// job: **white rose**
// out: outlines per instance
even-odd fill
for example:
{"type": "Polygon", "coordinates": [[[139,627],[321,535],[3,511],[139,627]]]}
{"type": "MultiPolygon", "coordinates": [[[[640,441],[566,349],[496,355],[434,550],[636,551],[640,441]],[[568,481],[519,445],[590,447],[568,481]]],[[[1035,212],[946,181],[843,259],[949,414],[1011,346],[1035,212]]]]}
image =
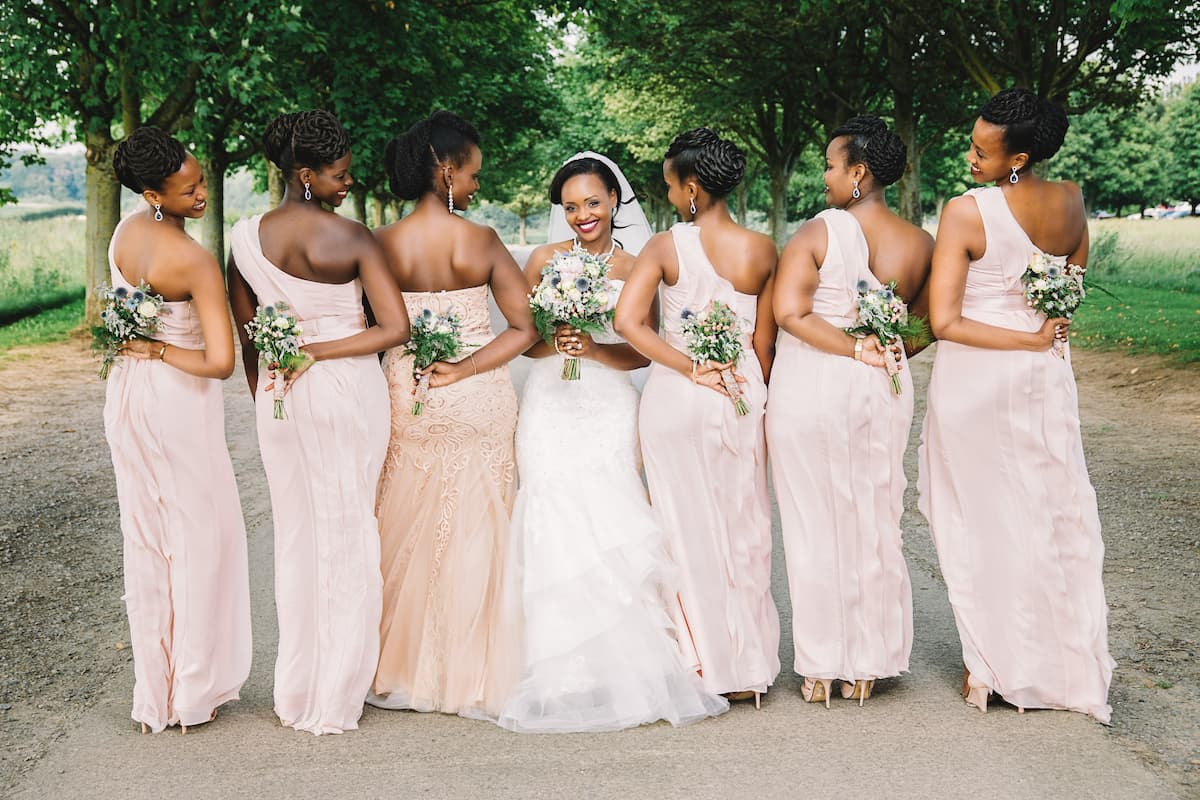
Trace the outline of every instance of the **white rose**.
{"type": "Polygon", "coordinates": [[[285,317],[276,317],[272,323],[275,327],[280,329],[284,329],[288,328],[291,323],[289,319],[285,317]]]}
{"type": "Polygon", "coordinates": [[[149,300],[145,300],[137,307],[137,312],[141,317],[148,318],[152,318],[156,317],[159,309],[156,303],[149,300]]]}
{"type": "Polygon", "coordinates": [[[296,336],[300,335],[303,333],[303,329],[300,325],[296,325],[293,331],[296,336]]]}

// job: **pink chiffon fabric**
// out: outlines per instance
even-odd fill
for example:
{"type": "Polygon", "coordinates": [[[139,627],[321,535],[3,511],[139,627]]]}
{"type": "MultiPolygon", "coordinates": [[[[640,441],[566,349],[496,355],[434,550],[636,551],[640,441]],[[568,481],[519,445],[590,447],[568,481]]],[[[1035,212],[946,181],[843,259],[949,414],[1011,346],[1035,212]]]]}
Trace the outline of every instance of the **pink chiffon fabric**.
{"type": "MultiPolygon", "coordinates": [[[[160,733],[167,725],[207,723],[218,706],[236,698],[251,669],[251,638],[246,536],[236,482],[225,439],[222,381],[194,376],[159,361],[120,358],[107,379],[104,424],[115,472],[123,542],[124,585],[134,663],[133,719],[160,733]]],[[[167,302],[156,339],[182,349],[204,349],[204,340],[191,301],[167,302]]],[[[109,259],[112,286],[134,290],[116,266],[110,246],[109,259]]]]}
{"type": "MultiPolygon", "coordinates": [[[[378,495],[384,593],[380,654],[370,704],[384,708],[434,711],[495,720],[499,716],[519,676],[521,656],[520,618],[505,611],[506,569],[510,519],[515,493],[515,440],[517,400],[507,365],[431,391],[422,415],[412,415],[413,360],[402,348],[388,350],[383,363],[391,395],[391,436],[378,495]]],[[[486,284],[453,291],[404,293],[409,316],[415,318],[428,309],[438,315],[452,310],[460,316],[462,341],[469,346],[463,357],[493,339],[486,284]]]]}
{"type": "MultiPolygon", "coordinates": [[[[1089,480],[1082,447],[1076,388],[1068,350],[1064,359],[1049,351],[991,350],[942,341],[937,346],[920,451],[920,508],[928,519],[962,643],[964,663],[974,679],[1020,707],[1076,710],[1107,723],[1111,713],[1107,698],[1114,663],[1107,647],[1107,609],[1102,581],[1103,547],[1095,493],[1089,480]]],[[[969,264],[962,316],[981,322],[1022,331],[1038,330],[1044,318],[1026,306],[1019,278],[1037,249],[1015,219],[999,186],[970,190],[983,221],[987,242],[983,257],[969,264]]]]}
{"type": "MultiPolygon", "coordinates": [[[[284,400],[286,420],[274,420],[268,373],[261,369],[255,405],[259,444],[270,491],[275,530],[275,586],[280,648],[275,667],[275,711],[284,725],[318,735],[356,729],[377,661],[381,594],[378,527],[374,512],[374,499],[386,446],[388,426],[388,390],[376,355],[319,361],[295,382],[284,400]]],[[[265,258],[259,240],[259,216],[236,224],[230,241],[237,267],[262,305],[284,301],[303,325],[306,343],[346,338],[364,329],[360,281],[327,285],[288,275],[265,258]]]]}
{"type": "MultiPolygon", "coordinates": [[[[783,330],[780,337],[770,385],[766,429],[788,567],[796,672],[802,676],[853,681],[895,676],[908,670],[913,635],[911,587],[902,548],[901,519],[906,481],[903,462],[913,411],[913,385],[906,363],[900,374],[903,393],[896,396],[883,369],[817,349],[783,330]]],[[[813,303],[814,313],[839,329],[855,325],[858,282],[863,281],[873,290],[882,285],[869,269],[867,242],[855,217],[842,209],[829,209],[818,215],[827,227],[828,245],[813,303]]]]}
{"type": "Polygon", "coordinates": [[[679,569],[678,599],[671,609],[687,662],[700,671],[706,692],[766,691],[779,673],[779,619],[771,593],[771,518],[767,482],[767,460],[763,424],[766,386],[749,338],[757,311],[757,297],[737,292],[714,268],[702,248],[699,228],[684,222],[671,228],[679,264],[678,282],[661,288],[662,317],[667,343],[686,353],[679,325],[683,309],[699,312],[714,299],[727,303],[744,322],[743,355],[736,369],[747,381],[742,385],[751,413],[739,418],[729,398],[655,363],[643,391],[639,421],[643,460],[655,518],[667,537],[669,555],[679,569]]]}

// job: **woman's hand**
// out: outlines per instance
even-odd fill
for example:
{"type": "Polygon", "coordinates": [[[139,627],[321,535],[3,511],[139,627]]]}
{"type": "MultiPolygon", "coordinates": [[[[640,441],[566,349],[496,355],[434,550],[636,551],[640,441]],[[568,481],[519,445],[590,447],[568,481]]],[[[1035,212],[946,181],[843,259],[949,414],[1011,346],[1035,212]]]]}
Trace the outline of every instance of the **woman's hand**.
{"type": "Polygon", "coordinates": [[[302,347],[297,356],[302,359],[299,364],[290,369],[270,370],[269,377],[274,381],[283,381],[282,395],[286,395],[296,381],[316,363],[316,359],[302,347]]]}
{"type": "Polygon", "coordinates": [[[593,342],[590,335],[563,323],[557,327],[555,335],[555,350],[564,355],[579,358],[589,358],[594,355],[593,342]]]}
{"type": "Polygon", "coordinates": [[[1033,334],[1035,343],[1034,350],[1043,351],[1050,349],[1057,341],[1063,343],[1067,342],[1069,337],[1069,328],[1072,320],[1065,318],[1050,318],[1045,320],[1039,330],[1033,334]]]}
{"type": "MultiPolygon", "coordinates": [[[[729,398],[721,371],[734,368],[733,362],[723,363],[708,361],[703,363],[693,363],[692,379],[694,383],[708,387],[729,398]]],[[[739,383],[746,383],[746,379],[734,371],[734,379],[739,383]]]]}
{"type": "Polygon", "coordinates": [[[165,344],[159,341],[138,338],[124,343],[118,351],[121,356],[142,360],[158,360],[165,344]]]}
{"type": "Polygon", "coordinates": [[[417,375],[427,375],[429,379],[429,387],[434,388],[447,386],[473,376],[475,373],[472,368],[471,359],[469,358],[455,363],[440,361],[435,362],[428,367],[419,371],[417,375]]]}
{"type": "Polygon", "coordinates": [[[882,368],[890,374],[892,373],[888,366],[887,352],[891,351],[891,360],[897,372],[903,368],[902,356],[903,352],[903,344],[895,341],[884,348],[877,336],[872,334],[863,338],[863,344],[859,360],[868,365],[882,368]]]}

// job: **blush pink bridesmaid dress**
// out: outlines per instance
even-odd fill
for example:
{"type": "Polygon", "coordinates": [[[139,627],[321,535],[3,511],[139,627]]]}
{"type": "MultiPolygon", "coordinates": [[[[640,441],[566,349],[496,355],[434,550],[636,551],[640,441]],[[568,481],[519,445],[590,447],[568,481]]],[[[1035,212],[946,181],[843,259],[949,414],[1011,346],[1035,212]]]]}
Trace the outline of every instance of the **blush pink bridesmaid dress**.
{"type": "MultiPolygon", "coordinates": [[[[911,587],[902,548],[901,514],[906,483],[903,460],[913,413],[913,383],[906,364],[900,373],[903,393],[896,396],[883,369],[817,349],[782,330],[772,374],[765,425],[788,567],[796,673],[811,679],[867,680],[896,676],[908,669],[913,636],[911,587]]],[[[857,220],[847,211],[830,208],[817,216],[827,225],[828,245],[813,303],[814,312],[839,329],[855,324],[858,282],[877,290],[881,283],[868,268],[868,245],[857,220]]]]}
{"type": "MultiPolygon", "coordinates": [[[[1088,476],[1081,439],[1076,389],[1069,354],[1063,359],[1051,352],[981,349],[951,342],[938,342],[919,456],[920,507],[929,522],[962,643],[964,663],[974,681],[1019,707],[1075,710],[1107,723],[1111,713],[1107,698],[1114,663],[1107,647],[1107,609],[1102,581],[1103,545],[1095,495],[1088,476]]],[[[988,242],[983,257],[969,265],[962,311],[964,317],[1024,332],[1038,330],[1044,318],[1026,306],[1019,278],[1037,249],[1013,216],[999,186],[969,190],[979,208],[988,242]]]]}
{"type": "MultiPolygon", "coordinates": [[[[507,365],[433,390],[421,415],[412,415],[412,358],[400,347],[386,352],[383,364],[391,394],[391,435],[378,496],[384,592],[380,656],[369,703],[382,708],[433,711],[494,720],[499,716],[519,676],[521,654],[520,619],[505,610],[506,568],[510,518],[515,496],[515,437],[518,403],[507,365]]],[[[453,311],[460,316],[462,339],[470,352],[494,339],[488,308],[488,286],[482,285],[450,291],[404,293],[409,318],[418,318],[426,308],[438,314],[453,311]]]]}
{"type": "MultiPolygon", "coordinates": [[[[246,538],[236,482],[226,443],[221,381],[191,375],[159,361],[121,358],[107,380],[104,425],[115,471],[123,542],[124,583],[135,675],[132,718],[159,733],[168,725],[190,726],[208,722],[219,705],[237,699],[251,667],[251,638],[246,538]]],[[[201,327],[190,301],[168,302],[156,339],[182,349],[204,349],[201,327]]],[[[134,290],[118,269],[109,246],[111,285],[134,290]]]]}
{"type": "MultiPolygon", "coordinates": [[[[669,554],[679,570],[677,601],[671,608],[687,662],[700,671],[706,692],[717,694],[746,691],[765,692],[779,673],[779,618],[771,593],[771,517],[767,483],[767,460],[763,424],[766,386],[747,331],[738,371],[747,381],[742,385],[751,413],[738,418],[730,399],[660,364],[653,365],[642,395],[639,422],[643,460],[654,514],[667,539],[669,554]]],[[[730,305],[751,331],[756,318],[757,297],[737,292],[713,267],[702,247],[699,228],[682,222],[671,229],[679,264],[679,276],[674,286],[661,286],[662,321],[667,343],[686,353],[679,325],[683,309],[698,311],[715,299],[730,305]]]]}
{"type": "MultiPolygon", "coordinates": [[[[381,595],[378,528],[373,505],[388,436],[388,400],[386,383],[375,354],[319,361],[295,382],[284,400],[286,420],[274,420],[267,370],[260,370],[255,406],[259,444],[271,496],[275,533],[275,591],[280,636],[274,687],[275,710],[282,724],[317,735],[357,729],[377,658],[381,595]]],[[[303,325],[305,344],[349,337],[365,328],[360,281],[337,284],[318,283],[286,274],[264,257],[258,236],[261,215],[236,224],[230,237],[238,269],[262,305],[284,301],[303,325]]]]}

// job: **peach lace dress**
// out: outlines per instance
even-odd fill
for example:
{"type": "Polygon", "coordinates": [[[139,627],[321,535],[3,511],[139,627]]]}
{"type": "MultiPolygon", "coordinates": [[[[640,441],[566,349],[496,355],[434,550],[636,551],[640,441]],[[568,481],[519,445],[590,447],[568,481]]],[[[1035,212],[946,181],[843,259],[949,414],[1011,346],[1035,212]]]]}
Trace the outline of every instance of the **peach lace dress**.
{"type": "MultiPolygon", "coordinates": [[[[748,416],[738,418],[730,399],[659,364],[653,365],[642,396],[639,421],[643,460],[655,518],[665,534],[670,556],[679,569],[677,602],[671,606],[687,663],[700,670],[706,692],[766,691],[779,672],[779,619],[771,591],[771,516],[767,484],[767,459],[763,425],[766,387],[747,332],[738,372],[748,380],[742,387],[751,410],[748,416]]],[[[698,227],[683,222],[671,228],[680,267],[676,285],[661,287],[662,318],[668,344],[687,352],[678,326],[684,308],[698,311],[715,298],[728,304],[751,330],[756,319],[757,297],[737,292],[729,281],[718,274],[702,248],[698,227]]]]}
{"type": "MultiPolygon", "coordinates": [[[[964,663],[973,678],[1018,707],[1078,710],[1106,723],[1112,713],[1107,698],[1114,662],[1107,647],[1107,611],[1102,576],[1104,550],[1095,493],[1089,479],[1082,446],[1076,387],[1068,352],[1065,360],[1051,352],[983,349],[946,341],[938,342],[919,453],[920,507],[929,523],[961,639],[964,663]]],[[[969,190],[979,209],[987,239],[984,256],[969,264],[962,310],[964,317],[1024,332],[1039,329],[1044,317],[1026,306],[1019,278],[1037,249],[1010,211],[1001,188],[991,187],[969,190]]]]}
{"type": "MultiPolygon", "coordinates": [[[[191,375],[159,361],[120,358],[107,378],[104,424],[115,473],[123,543],[124,585],[135,676],[132,718],[158,732],[175,723],[189,726],[207,722],[218,705],[237,698],[251,666],[251,635],[246,537],[237,487],[225,437],[222,381],[191,375]]],[[[191,301],[166,302],[157,340],[182,349],[204,349],[204,340],[191,301]]],[[[118,269],[109,246],[111,285],[134,290],[118,269]]]]}
{"type": "MultiPolygon", "coordinates": [[[[374,498],[386,445],[388,406],[386,386],[376,354],[319,361],[295,382],[284,400],[286,420],[274,420],[267,370],[260,370],[255,412],[260,450],[270,490],[274,526],[276,607],[279,625],[279,649],[275,667],[274,708],[283,725],[320,735],[356,729],[377,659],[381,588],[377,521],[374,515],[374,498]]],[[[359,280],[329,285],[292,276],[268,261],[262,252],[258,232],[260,216],[236,224],[230,239],[238,269],[262,304],[285,301],[303,325],[305,343],[341,339],[365,329],[359,280]]]]}
{"type": "MultiPolygon", "coordinates": [[[[903,464],[913,412],[913,387],[907,366],[900,372],[903,394],[895,395],[884,370],[817,349],[784,331],[780,335],[769,394],[766,430],[787,558],[796,673],[807,677],[853,681],[895,676],[908,669],[913,633],[911,589],[903,551],[900,523],[906,481],[903,464]]],[[[839,329],[854,325],[858,282],[877,290],[881,284],[868,267],[868,245],[856,218],[845,210],[829,209],[818,215],[828,229],[828,246],[813,303],[814,312],[839,329]]]]}
{"type": "MultiPolygon", "coordinates": [[[[435,711],[495,719],[502,709],[520,670],[520,633],[514,619],[503,611],[504,569],[515,490],[515,434],[518,404],[507,366],[431,391],[422,415],[412,416],[412,359],[401,347],[388,350],[383,360],[391,397],[391,435],[377,499],[384,584],[384,611],[380,629],[381,650],[370,703],[380,707],[435,711]]],[[[404,293],[410,318],[428,309],[440,314],[453,309],[461,318],[463,342],[476,348],[493,339],[486,285],[451,291],[404,293]]]]}

